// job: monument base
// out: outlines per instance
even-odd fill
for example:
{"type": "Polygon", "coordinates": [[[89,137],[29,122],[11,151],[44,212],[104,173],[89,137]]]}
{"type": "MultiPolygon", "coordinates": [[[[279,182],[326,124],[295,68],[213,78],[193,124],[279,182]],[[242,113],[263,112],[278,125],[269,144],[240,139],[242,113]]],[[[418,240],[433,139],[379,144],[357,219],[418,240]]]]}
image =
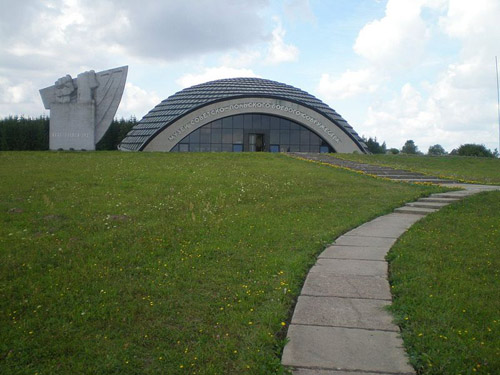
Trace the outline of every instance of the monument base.
{"type": "Polygon", "coordinates": [[[50,129],[49,146],[50,150],[68,150],[72,149],[77,150],[95,150],[95,103],[56,103],[51,106],[50,125],[50,129]]]}

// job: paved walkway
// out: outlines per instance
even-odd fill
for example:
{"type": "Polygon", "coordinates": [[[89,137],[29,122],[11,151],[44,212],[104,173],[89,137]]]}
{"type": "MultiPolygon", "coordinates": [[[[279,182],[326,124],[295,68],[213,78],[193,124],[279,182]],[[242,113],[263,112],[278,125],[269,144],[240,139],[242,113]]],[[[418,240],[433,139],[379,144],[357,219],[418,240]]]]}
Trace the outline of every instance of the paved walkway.
{"type": "Polygon", "coordinates": [[[284,349],[282,363],[292,369],[294,375],[348,375],[415,374],[414,369],[409,365],[399,333],[399,327],[392,322],[392,316],[383,308],[391,303],[391,294],[387,277],[388,265],[384,257],[397,239],[413,224],[427,214],[438,210],[446,205],[481,191],[500,190],[500,186],[452,184],[465,190],[431,195],[397,209],[392,213],[375,219],[356,228],[341,236],[319,256],[316,264],[311,268],[299,297],[288,331],[289,342],[284,349]]]}

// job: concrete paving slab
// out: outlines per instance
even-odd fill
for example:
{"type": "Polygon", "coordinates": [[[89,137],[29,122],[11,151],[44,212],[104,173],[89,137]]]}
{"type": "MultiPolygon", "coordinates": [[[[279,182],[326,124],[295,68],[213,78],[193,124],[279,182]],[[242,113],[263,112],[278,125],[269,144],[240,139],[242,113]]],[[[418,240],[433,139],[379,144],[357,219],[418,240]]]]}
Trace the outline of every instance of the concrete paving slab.
{"type": "Polygon", "coordinates": [[[291,322],[293,324],[314,325],[353,328],[358,328],[388,331],[399,332],[399,328],[393,323],[393,319],[389,312],[384,309],[386,306],[390,305],[390,301],[365,299],[329,297],[299,296],[291,322]]]}
{"type": "Polygon", "coordinates": [[[338,275],[369,276],[387,277],[388,267],[385,261],[358,260],[342,259],[331,259],[323,258],[317,260],[316,264],[311,268],[310,273],[320,272],[323,273],[332,273],[338,275]]]}
{"type": "Polygon", "coordinates": [[[446,203],[440,202],[424,202],[419,201],[415,202],[412,202],[407,204],[407,206],[414,207],[426,208],[435,209],[439,209],[449,204],[449,202],[444,202],[446,203]]]}
{"type": "Polygon", "coordinates": [[[293,375],[393,375],[395,374],[383,373],[377,373],[361,371],[350,371],[348,372],[335,370],[319,369],[296,368],[292,371],[293,375]]]}
{"type": "Polygon", "coordinates": [[[359,298],[378,299],[391,301],[392,298],[389,284],[385,277],[356,276],[315,273],[310,272],[307,277],[300,295],[319,296],[332,296],[350,298],[359,298]]]}
{"type": "Polygon", "coordinates": [[[392,238],[377,237],[361,236],[357,236],[346,234],[337,238],[333,244],[333,245],[356,246],[370,246],[383,247],[385,246],[389,248],[395,243],[396,239],[392,238]]]}
{"type": "Polygon", "coordinates": [[[416,207],[406,206],[402,206],[404,207],[396,208],[394,211],[398,213],[402,213],[420,215],[426,215],[437,211],[437,209],[422,208],[416,207]]]}
{"type": "Polygon", "coordinates": [[[460,198],[454,197],[450,198],[450,197],[445,198],[427,197],[426,198],[422,198],[418,199],[418,202],[428,202],[447,203],[453,203],[458,201],[462,199],[460,198]]]}
{"type": "Polygon", "coordinates": [[[431,194],[430,198],[431,197],[440,198],[452,198],[461,199],[470,195],[471,195],[471,193],[467,191],[453,191],[455,192],[439,193],[431,194]]]}
{"type": "Polygon", "coordinates": [[[371,222],[398,222],[403,224],[407,228],[411,227],[415,222],[421,219],[421,218],[414,216],[416,215],[407,214],[403,214],[391,213],[386,215],[378,217],[372,220],[371,222]]]}
{"type": "Polygon", "coordinates": [[[377,331],[332,327],[324,327],[297,325],[291,324],[288,331],[289,344],[284,348],[282,363],[286,366],[317,367],[324,369],[335,369],[347,371],[362,371],[415,374],[413,368],[409,365],[402,345],[402,341],[398,334],[394,332],[377,331]]]}
{"type": "Polygon", "coordinates": [[[388,247],[369,247],[347,246],[340,246],[334,245],[328,247],[320,254],[318,258],[343,259],[375,260],[383,261],[388,251],[388,247]]]}
{"type": "Polygon", "coordinates": [[[392,238],[397,239],[400,235],[406,231],[409,226],[404,223],[403,221],[399,222],[396,220],[375,220],[364,224],[352,230],[346,234],[350,236],[355,235],[359,236],[380,237],[392,238]]]}

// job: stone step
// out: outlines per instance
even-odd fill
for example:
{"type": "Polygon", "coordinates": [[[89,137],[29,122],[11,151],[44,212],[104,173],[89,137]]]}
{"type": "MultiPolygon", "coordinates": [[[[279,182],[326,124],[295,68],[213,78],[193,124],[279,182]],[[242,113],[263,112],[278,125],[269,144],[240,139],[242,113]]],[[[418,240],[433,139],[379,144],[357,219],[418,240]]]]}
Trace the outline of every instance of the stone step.
{"type": "Polygon", "coordinates": [[[412,183],[417,182],[425,182],[439,184],[455,183],[455,181],[442,179],[437,177],[429,176],[419,173],[406,170],[396,169],[384,166],[378,166],[370,164],[360,163],[338,159],[330,155],[303,153],[292,153],[292,155],[296,155],[300,157],[312,160],[347,168],[383,178],[412,183]]]}
{"type": "Polygon", "coordinates": [[[417,178],[419,179],[411,178],[403,178],[399,179],[393,179],[398,181],[413,182],[424,182],[440,184],[445,183],[452,183],[453,181],[435,178],[417,178]]]}
{"type": "Polygon", "coordinates": [[[414,207],[424,208],[437,209],[441,208],[449,204],[450,202],[443,203],[435,202],[422,202],[418,201],[416,202],[408,203],[407,206],[414,207]]]}
{"type": "Polygon", "coordinates": [[[434,198],[444,198],[460,200],[469,195],[471,195],[469,193],[462,191],[458,191],[458,192],[438,193],[433,194],[429,197],[434,198]]]}
{"type": "Polygon", "coordinates": [[[392,175],[386,174],[388,175],[381,175],[381,176],[392,179],[398,180],[402,180],[413,179],[418,180],[429,179],[436,180],[437,178],[427,176],[412,174],[390,174],[392,175]]]}
{"type": "Polygon", "coordinates": [[[460,200],[460,198],[454,198],[456,197],[449,198],[445,198],[428,197],[424,198],[421,198],[417,201],[422,202],[427,202],[446,203],[450,203],[455,202],[460,200]]]}
{"type": "Polygon", "coordinates": [[[388,168],[357,168],[364,171],[368,173],[368,172],[377,173],[382,172],[380,173],[400,174],[415,174],[416,172],[407,171],[403,170],[392,169],[388,168]]]}
{"type": "Polygon", "coordinates": [[[423,208],[417,207],[413,207],[406,205],[407,206],[396,208],[393,212],[400,213],[411,214],[422,215],[426,215],[430,213],[436,212],[438,209],[423,208]]]}

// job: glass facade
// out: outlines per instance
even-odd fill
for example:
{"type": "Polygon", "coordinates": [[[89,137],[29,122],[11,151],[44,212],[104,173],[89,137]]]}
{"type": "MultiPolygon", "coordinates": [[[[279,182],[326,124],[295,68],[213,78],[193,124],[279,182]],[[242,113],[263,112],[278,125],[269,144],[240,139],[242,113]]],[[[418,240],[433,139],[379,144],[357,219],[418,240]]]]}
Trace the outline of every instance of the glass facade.
{"type": "Polygon", "coordinates": [[[252,151],[275,152],[335,152],[321,137],[305,127],[293,121],[275,116],[260,114],[244,114],[231,116],[211,122],[192,132],[178,143],[171,151],[176,152],[233,152],[252,151]]]}

